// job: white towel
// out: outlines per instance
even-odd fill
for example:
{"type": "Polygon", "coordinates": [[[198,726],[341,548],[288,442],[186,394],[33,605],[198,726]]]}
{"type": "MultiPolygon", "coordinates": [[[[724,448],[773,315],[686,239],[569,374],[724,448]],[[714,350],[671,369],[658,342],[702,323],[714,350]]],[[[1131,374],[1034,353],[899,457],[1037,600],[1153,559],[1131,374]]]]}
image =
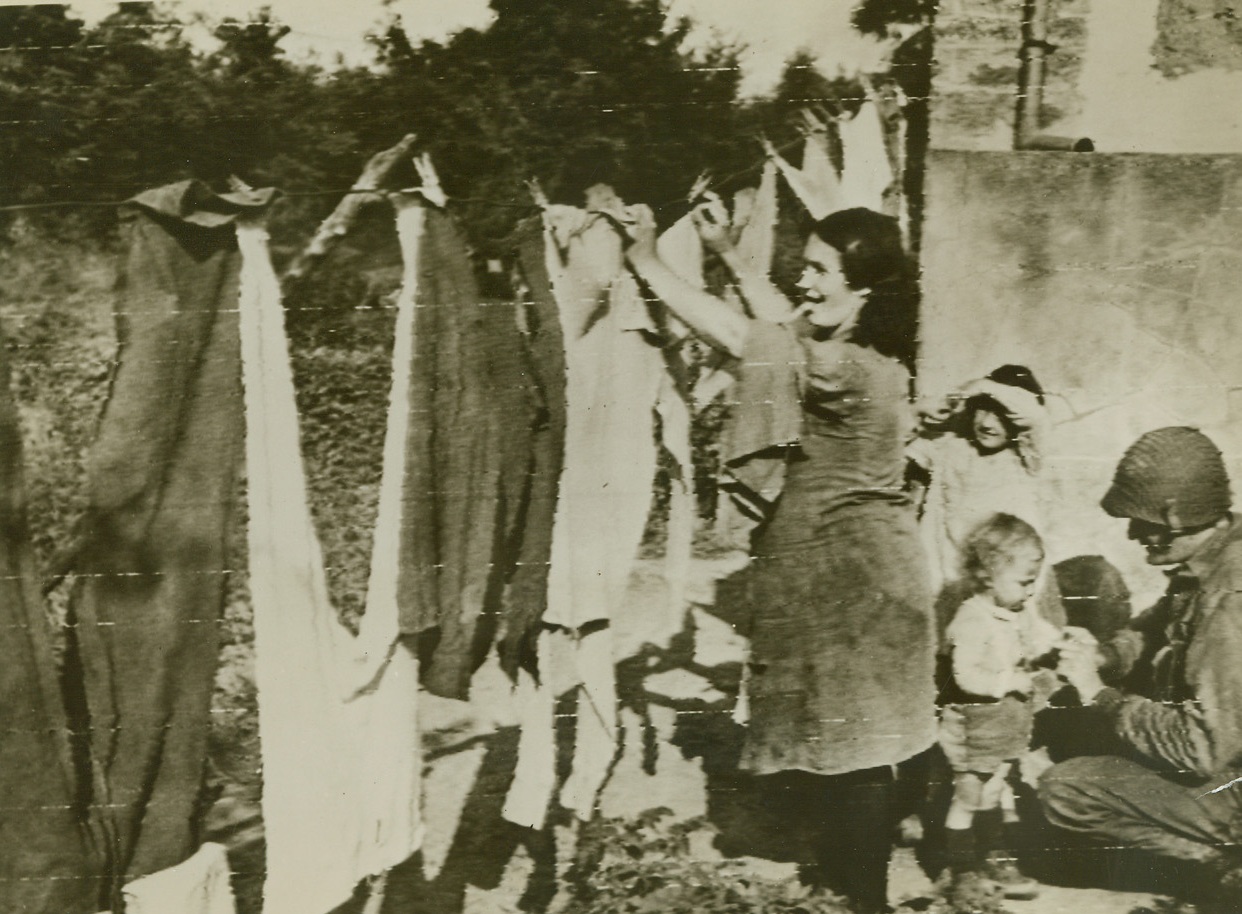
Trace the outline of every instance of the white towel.
{"type": "MultiPolygon", "coordinates": [[[[347,900],[360,880],[388,869],[410,856],[420,844],[419,786],[421,762],[416,724],[417,669],[414,657],[385,633],[396,633],[395,564],[385,531],[398,523],[391,485],[384,484],[376,537],[377,549],[362,639],[355,639],[341,624],[329,600],[320,546],[308,506],[293,383],[278,282],[268,256],[266,231],[259,225],[238,226],[238,240],[243,256],[240,309],[249,493],[250,586],[255,613],[256,674],[264,780],[263,809],[267,849],[264,914],[319,914],[347,900]],[[361,681],[370,685],[353,697],[361,681]]],[[[402,234],[417,239],[419,210],[398,214],[409,230],[402,234]]],[[[400,416],[405,395],[395,370],[392,410],[400,416]]],[[[400,308],[412,309],[413,289],[403,290],[400,308]]],[[[396,356],[404,348],[408,365],[409,342],[398,339],[396,356]]],[[[391,476],[389,446],[385,446],[385,471],[391,476]]],[[[407,315],[399,310],[398,326],[409,326],[407,315]]]]}
{"type": "Polygon", "coordinates": [[[894,180],[894,173],[889,158],[879,111],[875,103],[869,101],[864,103],[854,117],[838,124],[843,153],[842,186],[847,207],[864,207],[877,212],[885,212],[885,195],[894,180]]]}
{"type": "Polygon", "coordinates": [[[135,880],[122,888],[127,914],[234,914],[235,906],[229,879],[229,868],[224,846],[206,842],[188,859],[177,865],[135,880]]]}

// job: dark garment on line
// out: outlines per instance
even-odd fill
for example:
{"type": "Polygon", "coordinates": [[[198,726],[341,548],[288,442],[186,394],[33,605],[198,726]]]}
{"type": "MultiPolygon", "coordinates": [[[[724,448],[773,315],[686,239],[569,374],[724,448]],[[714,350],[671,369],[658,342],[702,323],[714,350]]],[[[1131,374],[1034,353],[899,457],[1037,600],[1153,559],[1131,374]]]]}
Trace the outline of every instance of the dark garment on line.
{"type": "Polygon", "coordinates": [[[438,696],[467,698],[471,677],[499,636],[508,644],[533,643],[527,632],[506,624],[504,592],[518,570],[518,560],[538,562],[539,556],[521,554],[523,526],[535,477],[534,431],[546,413],[512,303],[483,300],[461,230],[448,215],[429,207],[421,244],[411,388],[411,423],[408,437],[399,587],[401,632],[418,636],[424,686],[438,696]]]}
{"type": "Polygon", "coordinates": [[[78,819],[73,771],[69,758],[66,717],[57,678],[48,621],[45,615],[27,529],[22,444],[18,416],[10,391],[7,352],[0,341],[0,799],[0,910],[25,914],[94,914],[99,892],[99,861],[90,854],[86,833],[78,819]]]}
{"type": "Polygon", "coordinates": [[[92,824],[107,860],[113,898],[122,882],[175,865],[189,857],[199,843],[200,793],[203,786],[228,538],[243,438],[237,315],[239,259],[232,221],[242,214],[262,212],[271,194],[217,196],[196,182],[185,182],[142,193],[126,212],[128,251],[116,300],[119,359],[97,437],[87,457],[88,509],[76,572],[83,574],[71,598],[87,717],[76,724],[85,730],[93,769],[92,824]]]}
{"type": "Polygon", "coordinates": [[[548,275],[542,218],[521,223],[512,238],[528,297],[521,307],[520,322],[529,357],[529,374],[537,389],[543,406],[531,440],[533,463],[527,507],[521,520],[521,539],[515,571],[505,596],[504,637],[501,643],[501,663],[511,675],[518,665],[531,666],[541,619],[546,609],[553,526],[565,449],[566,421],[566,354],[559,312],[548,275]]]}

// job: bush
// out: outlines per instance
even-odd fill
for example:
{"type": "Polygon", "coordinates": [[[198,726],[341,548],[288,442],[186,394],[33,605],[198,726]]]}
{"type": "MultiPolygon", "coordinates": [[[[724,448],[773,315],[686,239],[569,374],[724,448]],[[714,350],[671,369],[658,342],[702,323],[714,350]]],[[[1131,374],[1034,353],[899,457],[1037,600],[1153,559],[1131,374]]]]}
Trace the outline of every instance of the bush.
{"type": "Polygon", "coordinates": [[[656,807],[632,819],[599,819],[585,826],[580,834],[576,862],[566,877],[572,897],[565,914],[773,914],[847,914],[849,909],[841,899],[828,895],[812,895],[794,879],[778,880],[751,875],[745,863],[696,859],[691,852],[690,835],[709,827],[703,819],[670,822],[671,810],[656,807]]]}

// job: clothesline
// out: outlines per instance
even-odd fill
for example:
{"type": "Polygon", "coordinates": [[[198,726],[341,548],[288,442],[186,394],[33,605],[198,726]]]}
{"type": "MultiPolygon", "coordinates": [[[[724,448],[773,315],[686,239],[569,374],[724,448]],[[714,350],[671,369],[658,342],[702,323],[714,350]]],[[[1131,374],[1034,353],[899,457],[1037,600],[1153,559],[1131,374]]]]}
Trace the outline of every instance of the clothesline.
{"type": "MultiPolygon", "coordinates": [[[[0,206],[0,212],[32,211],[80,207],[117,207],[129,204],[128,200],[92,201],[81,200],[77,201],[53,201],[37,203],[13,204],[0,206]]],[[[358,194],[387,197],[402,194],[402,190],[392,191],[365,189],[356,189],[351,187],[300,191],[280,191],[283,198],[307,198],[327,196],[346,196],[358,194]]],[[[471,203],[499,207],[536,211],[541,208],[535,203],[482,197],[456,196],[449,198],[458,203],[471,203]]],[[[720,187],[761,168],[767,160],[766,156],[734,172],[710,181],[708,187],[720,187]]],[[[681,198],[652,205],[657,210],[685,203],[681,198]]],[[[801,138],[775,147],[777,152],[785,152],[801,143],[801,138]]]]}

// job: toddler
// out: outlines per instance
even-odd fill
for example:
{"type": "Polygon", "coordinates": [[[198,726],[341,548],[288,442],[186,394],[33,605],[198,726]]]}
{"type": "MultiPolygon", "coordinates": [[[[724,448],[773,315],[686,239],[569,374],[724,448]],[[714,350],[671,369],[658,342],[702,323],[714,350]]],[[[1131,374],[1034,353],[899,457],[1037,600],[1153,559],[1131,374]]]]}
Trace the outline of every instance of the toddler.
{"type": "Polygon", "coordinates": [[[942,695],[941,745],[954,773],[954,793],[946,822],[946,849],[954,893],[978,891],[982,882],[999,886],[1006,898],[1033,898],[1038,893],[1036,883],[1023,877],[1001,848],[1011,848],[1014,827],[1018,821],[1010,779],[1013,763],[1028,751],[1036,703],[1055,688],[1056,677],[1049,667],[1064,633],[1029,606],[1045,555],[1040,537],[1030,523],[1009,514],[995,514],[976,527],[963,542],[963,581],[974,592],[958,609],[946,633],[952,676],[942,695]]]}

